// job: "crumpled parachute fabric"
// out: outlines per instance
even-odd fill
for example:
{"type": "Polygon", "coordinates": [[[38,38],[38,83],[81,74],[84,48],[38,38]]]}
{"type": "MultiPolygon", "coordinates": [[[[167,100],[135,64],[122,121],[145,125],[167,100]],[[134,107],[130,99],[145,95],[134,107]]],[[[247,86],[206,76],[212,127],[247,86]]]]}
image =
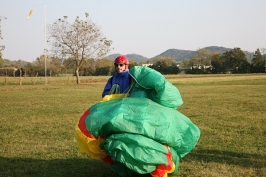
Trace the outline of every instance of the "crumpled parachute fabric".
{"type": "Polygon", "coordinates": [[[150,173],[154,177],[167,177],[168,175],[177,173],[180,159],[190,152],[195,146],[200,136],[200,130],[190,119],[175,109],[184,104],[178,89],[169,82],[158,72],[150,68],[137,66],[130,69],[130,74],[135,81],[135,84],[130,94],[119,94],[109,95],[100,102],[92,106],[82,115],[76,128],[76,139],[78,140],[80,152],[88,154],[92,159],[101,159],[107,163],[113,171],[124,177],[130,176],[135,172],[142,174],[150,173]]]}

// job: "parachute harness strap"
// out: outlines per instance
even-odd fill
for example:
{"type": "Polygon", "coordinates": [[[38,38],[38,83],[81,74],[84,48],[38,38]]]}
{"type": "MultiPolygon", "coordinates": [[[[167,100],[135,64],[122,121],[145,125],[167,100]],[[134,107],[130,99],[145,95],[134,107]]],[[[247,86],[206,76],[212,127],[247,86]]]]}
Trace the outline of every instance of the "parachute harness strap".
{"type": "Polygon", "coordinates": [[[130,94],[134,87],[136,82],[134,81],[136,80],[132,80],[130,86],[126,89],[124,93],[129,94],[130,94]]]}
{"type": "MultiPolygon", "coordinates": [[[[111,88],[109,92],[109,96],[111,94],[120,94],[120,86],[118,84],[114,84],[111,88]]],[[[129,87],[122,93],[126,95],[125,96],[126,98],[128,94],[129,95],[134,87],[136,82],[134,81],[136,80],[132,80],[131,85],[130,83],[129,87]]]]}
{"type": "Polygon", "coordinates": [[[120,86],[118,84],[114,84],[111,89],[110,88],[109,94],[119,94],[120,92],[120,86]]]}

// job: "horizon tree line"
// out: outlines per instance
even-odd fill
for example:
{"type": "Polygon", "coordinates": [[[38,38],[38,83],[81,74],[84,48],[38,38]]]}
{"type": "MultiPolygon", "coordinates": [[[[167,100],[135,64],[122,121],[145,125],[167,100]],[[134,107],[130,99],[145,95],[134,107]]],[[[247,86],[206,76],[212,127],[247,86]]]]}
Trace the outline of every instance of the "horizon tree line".
{"type": "MultiPolygon", "coordinates": [[[[152,60],[138,63],[134,60],[130,60],[130,67],[141,65],[145,63],[151,63],[149,67],[163,74],[178,74],[182,71],[188,74],[222,74],[231,73],[235,74],[246,73],[265,73],[265,61],[266,55],[261,53],[262,49],[257,49],[254,54],[250,63],[241,48],[235,48],[223,53],[215,52],[211,52],[205,49],[198,49],[195,56],[193,56],[180,62],[175,61],[173,57],[158,57],[152,60]]],[[[44,76],[44,55],[42,55],[32,62],[27,62],[22,60],[12,61],[5,59],[0,64],[0,76],[28,76],[33,77],[40,76],[44,76]],[[8,71],[3,68],[10,68],[8,71]],[[17,68],[14,74],[14,68],[17,68]]],[[[114,67],[113,60],[109,58],[95,59],[85,59],[79,69],[79,76],[90,76],[111,75],[114,71],[114,67]]],[[[53,57],[47,56],[47,76],[54,76],[71,75],[76,76],[75,66],[75,62],[70,58],[64,60],[57,57],[53,57]]]]}

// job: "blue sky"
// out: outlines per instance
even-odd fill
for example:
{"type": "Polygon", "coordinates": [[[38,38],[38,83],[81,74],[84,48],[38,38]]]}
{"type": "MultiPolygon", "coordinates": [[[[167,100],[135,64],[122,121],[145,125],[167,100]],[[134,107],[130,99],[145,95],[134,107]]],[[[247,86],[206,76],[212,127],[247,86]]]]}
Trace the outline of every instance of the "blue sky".
{"type": "MultiPolygon", "coordinates": [[[[43,54],[44,48],[44,31],[45,11],[46,13],[46,25],[52,24],[55,20],[67,15],[71,23],[78,15],[81,19],[85,19],[85,12],[88,12],[92,21],[97,23],[105,37],[113,41],[113,49],[109,54],[119,53],[122,54],[139,54],[145,57],[151,58],[169,49],[195,50],[209,46],[221,46],[229,48],[239,47],[243,50],[253,52],[258,48],[266,48],[266,0],[74,0],[0,0],[0,16],[4,16],[9,19],[2,21],[2,35],[4,39],[0,41],[0,45],[5,45],[6,49],[3,52],[3,58],[13,60],[35,61],[37,57],[43,54]],[[31,9],[35,10],[30,18],[27,22],[26,17],[31,9]],[[46,11],[43,9],[46,5],[46,11]]],[[[49,50],[49,43],[47,47],[49,50]]]]}

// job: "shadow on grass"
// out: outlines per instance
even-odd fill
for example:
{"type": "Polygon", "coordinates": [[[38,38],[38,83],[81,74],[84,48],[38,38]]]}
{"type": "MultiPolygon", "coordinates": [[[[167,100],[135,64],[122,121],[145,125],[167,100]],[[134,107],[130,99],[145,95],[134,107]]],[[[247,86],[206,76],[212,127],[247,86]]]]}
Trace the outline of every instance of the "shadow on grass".
{"type": "MultiPolygon", "coordinates": [[[[100,160],[84,159],[73,158],[71,159],[63,159],[43,160],[28,158],[8,158],[0,156],[0,177],[59,177],[119,177],[118,173],[113,172],[107,164],[100,160]]],[[[151,177],[151,174],[143,174],[143,175],[135,173],[132,177],[151,177]]]]}
{"type": "MultiPolygon", "coordinates": [[[[69,159],[63,159],[43,160],[27,158],[8,158],[0,156],[0,177],[18,177],[16,176],[24,177],[47,177],[111,177],[118,177],[118,174],[114,173],[105,163],[99,160],[73,158],[69,159]]],[[[186,161],[212,162],[221,163],[240,166],[248,168],[253,168],[260,169],[265,168],[266,164],[266,157],[261,155],[255,154],[249,154],[232,152],[228,151],[208,150],[197,150],[195,149],[182,159],[186,161]]],[[[143,176],[141,175],[135,175],[138,176],[143,176]]]]}
{"type": "Polygon", "coordinates": [[[239,153],[227,151],[209,150],[196,150],[196,149],[191,152],[185,157],[186,161],[190,161],[191,160],[196,161],[211,162],[222,163],[231,165],[235,165],[250,168],[255,168],[259,169],[264,168],[266,167],[266,156],[255,154],[251,154],[243,153],[239,152],[239,153]]]}
{"type": "Polygon", "coordinates": [[[62,159],[46,160],[42,160],[27,158],[6,158],[0,156],[0,176],[3,177],[18,177],[16,176],[23,177],[52,177],[117,177],[118,175],[111,170],[105,163],[99,160],[83,159],[71,158],[73,159],[62,159]]]}

